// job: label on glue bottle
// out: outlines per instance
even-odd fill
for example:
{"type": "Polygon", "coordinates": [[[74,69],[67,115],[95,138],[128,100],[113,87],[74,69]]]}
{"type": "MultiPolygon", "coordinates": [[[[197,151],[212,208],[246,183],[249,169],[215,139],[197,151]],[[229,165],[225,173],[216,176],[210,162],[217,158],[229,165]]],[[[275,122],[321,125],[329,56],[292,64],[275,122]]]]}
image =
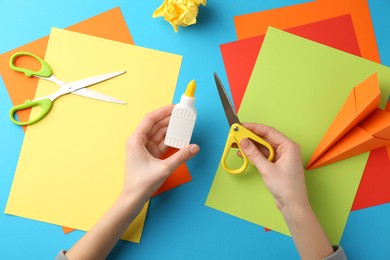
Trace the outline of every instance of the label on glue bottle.
{"type": "Polygon", "coordinates": [[[164,143],[169,146],[179,149],[189,144],[191,139],[197,115],[197,112],[194,106],[195,101],[194,92],[195,94],[196,85],[193,79],[188,85],[185,93],[181,97],[180,102],[174,106],[169,123],[164,143]]]}

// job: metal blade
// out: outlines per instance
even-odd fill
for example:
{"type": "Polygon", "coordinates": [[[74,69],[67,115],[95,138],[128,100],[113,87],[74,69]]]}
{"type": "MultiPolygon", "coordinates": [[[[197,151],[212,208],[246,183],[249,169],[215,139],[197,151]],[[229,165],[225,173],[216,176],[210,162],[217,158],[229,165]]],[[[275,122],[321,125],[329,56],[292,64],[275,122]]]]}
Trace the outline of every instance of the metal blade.
{"type": "MultiPolygon", "coordinates": [[[[127,71],[121,71],[119,72],[115,72],[99,75],[69,83],[64,86],[62,86],[57,92],[45,97],[51,99],[52,101],[61,96],[84,88],[104,81],[120,75],[125,73],[127,71]]],[[[84,93],[84,94],[82,92],[81,90],[81,95],[85,95],[89,97],[94,98],[93,96],[84,93]]]]}
{"type": "Polygon", "coordinates": [[[81,96],[99,100],[115,103],[122,104],[126,104],[126,102],[115,98],[89,89],[83,88],[70,93],[75,94],[76,94],[81,96]]]}
{"type": "Polygon", "coordinates": [[[114,72],[100,75],[80,80],[67,84],[68,89],[71,89],[71,92],[73,92],[79,89],[93,85],[107,80],[125,73],[127,71],[122,71],[118,72],[114,72]]]}
{"type": "Polygon", "coordinates": [[[225,112],[225,114],[229,123],[229,125],[231,125],[235,123],[240,123],[240,122],[236,113],[225,90],[221,81],[216,73],[214,73],[214,76],[219,95],[225,112]]]}

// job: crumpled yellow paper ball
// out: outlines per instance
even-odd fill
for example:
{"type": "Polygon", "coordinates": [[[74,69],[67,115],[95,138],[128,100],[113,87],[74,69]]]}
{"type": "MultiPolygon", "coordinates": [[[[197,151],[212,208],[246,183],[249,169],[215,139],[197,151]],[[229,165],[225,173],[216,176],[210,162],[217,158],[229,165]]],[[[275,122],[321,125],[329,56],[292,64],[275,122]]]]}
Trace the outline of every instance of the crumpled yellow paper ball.
{"type": "Polygon", "coordinates": [[[205,6],[206,4],[206,0],[164,0],[161,6],[157,8],[154,12],[152,16],[154,18],[164,16],[164,20],[168,21],[172,26],[177,33],[179,25],[185,27],[196,23],[196,18],[198,14],[198,6],[201,4],[205,6]]]}

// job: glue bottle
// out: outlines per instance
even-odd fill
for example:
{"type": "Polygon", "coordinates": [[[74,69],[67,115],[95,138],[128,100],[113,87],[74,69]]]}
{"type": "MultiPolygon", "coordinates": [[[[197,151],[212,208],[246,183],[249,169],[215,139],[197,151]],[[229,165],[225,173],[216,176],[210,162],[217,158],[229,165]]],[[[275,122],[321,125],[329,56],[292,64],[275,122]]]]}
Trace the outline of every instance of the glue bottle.
{"type": "Polygon", "coordinates": [[[179,148],[179,149],[189,144],[191,139],[197,115],[197,112],[194,106],[195,100],[194,94],[196,88],[196,84],[194,80],[193,80],[188,83],[185,93],[181,97],[180,102],[174,106],[169,123],[164,143],[170,147],[179,148]]]}

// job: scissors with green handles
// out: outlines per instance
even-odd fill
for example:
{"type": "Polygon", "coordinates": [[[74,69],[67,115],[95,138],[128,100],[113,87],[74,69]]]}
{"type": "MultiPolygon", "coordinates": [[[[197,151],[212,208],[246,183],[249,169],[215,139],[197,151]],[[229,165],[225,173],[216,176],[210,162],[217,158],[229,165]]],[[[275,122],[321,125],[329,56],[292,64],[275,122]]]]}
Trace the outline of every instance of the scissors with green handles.
{"type": "Polygon", "coordinates": [[[268,149],[269,153],[268,160],[272,161],[274,157],[274,150],[272,146],[266,141],[243,126],[242,126],[234,109],[230,101],[223,85],[221,81],[216,73],[214,73],[214,76],[219,95],[226,115],[228,121],[230,125],[230,130],[221,160],[221,165],[224,170],[232,174],[240,174],[245,171],[248,165],[249,160],[245,154],[244,154],[240,145],[240,141],[246,138],[248,138],[255,142],[256,142],[268,149]],[[230,150],[235,144],[241,152],[243,159],[243,163],[240,168],[234,169],[230,168],[227,164],[226,160],[230,150]]]}
{"type": "Polygon", "coordinates": [[[12,122],[18,125],[30,125],[39,121],[49,113],[53,105],[54,100],[63,95],[70,93],[99,100],[121,104],[125,104],[127,103],[109,96],[86,88],[87,87],[123,74],[125,71],[114,72],[91,77],[73,82],[69,83],[61,81],[54,76],[52,70],[47,62],[34,54],[27,52],[16,52],[10,59],[9,64],[12,70],[23,73],[28,77],[35,77],[53,82],[61,88],[58,91],[49,95],[30,100],[26,100],[25,103],[12,107],[10,111],[10,117],[12,122]],[[28,56],[38,61],[40,65],[40,70],[36,71],[21,67],[15,65],[16,59],[23,56],[28,56]],[[15,119],[15,113],[19,111],[29,109],[35,107],[40,107],[40,113],[34,118],[32,118],[28,121],[22,122],[15,119]]]}

